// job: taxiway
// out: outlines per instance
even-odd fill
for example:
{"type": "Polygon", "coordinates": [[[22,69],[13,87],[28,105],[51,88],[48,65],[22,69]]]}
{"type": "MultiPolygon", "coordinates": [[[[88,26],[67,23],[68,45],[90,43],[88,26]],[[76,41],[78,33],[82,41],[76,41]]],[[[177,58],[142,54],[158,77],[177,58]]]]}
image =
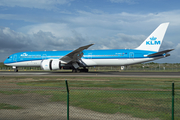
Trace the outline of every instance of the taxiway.
{"type": "Polygon", "coordinates": [[[80,73],[63,72],[57,71],[48,72],[46,71],[38,71],[40,72],[34,71],[36,72],[32,71],[25,71],[19,72],[7,71],[1,71],[0,74],[0,76],[33,76],[31,75],[36,76],[86,76],[93,77],[97,76],[101,77],[105,76],[110,77],[180,77],[180,72],[96,72],[80,73]]]}

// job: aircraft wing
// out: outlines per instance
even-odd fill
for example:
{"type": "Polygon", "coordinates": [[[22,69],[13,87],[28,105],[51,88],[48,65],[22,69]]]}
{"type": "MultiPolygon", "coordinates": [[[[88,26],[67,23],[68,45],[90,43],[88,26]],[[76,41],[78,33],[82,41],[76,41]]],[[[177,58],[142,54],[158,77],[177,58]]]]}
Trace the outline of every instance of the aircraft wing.
{"type": "Polygon", "coordinates": [[[175,49],[168,49],[170,50],[166,50],[155,53],[149,55],[146,57],[151,57],[161,55],[167,55],[165,54],[175,49]]]}
{"type": "Polygon", "coordinates": [[[83,52],[82,51],[89,48],[91,46],[95,44],[91,44],[84,46],[80,47],[77,49],[73,51],[61,58],[59,59],[67,63],[72,62],[77,62],[79,58],[80,59],[83,55],[83,52]]]}

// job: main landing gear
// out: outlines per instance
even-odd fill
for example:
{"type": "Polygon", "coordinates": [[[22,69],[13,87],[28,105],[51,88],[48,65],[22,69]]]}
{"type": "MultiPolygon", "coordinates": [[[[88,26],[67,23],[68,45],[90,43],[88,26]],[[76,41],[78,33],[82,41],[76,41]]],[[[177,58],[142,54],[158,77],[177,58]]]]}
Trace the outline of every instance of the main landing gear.
{"type": "Polygon", "coordinates": [[[87,70],[85,66],[83,69],[74,69],[76,68],[72,69],[72,72],[74,73],[87,72],[88,72],[88,68],[87,70]]]}

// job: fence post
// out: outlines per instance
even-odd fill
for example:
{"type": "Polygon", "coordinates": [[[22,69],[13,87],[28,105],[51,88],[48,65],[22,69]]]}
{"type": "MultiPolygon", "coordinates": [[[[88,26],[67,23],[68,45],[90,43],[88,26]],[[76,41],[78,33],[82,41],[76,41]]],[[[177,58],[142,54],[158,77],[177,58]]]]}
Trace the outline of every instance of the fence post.
{"type": "Polygon", "coordinates": [[[172,120],[174,120],[174,81],[172,84],[172,120]]]}
{"type": "Polygon", "coordinates": [[[67,80],[65,80],[67,92],[67,120],[69,120],[69,91],[68,84],[67,80]]]}

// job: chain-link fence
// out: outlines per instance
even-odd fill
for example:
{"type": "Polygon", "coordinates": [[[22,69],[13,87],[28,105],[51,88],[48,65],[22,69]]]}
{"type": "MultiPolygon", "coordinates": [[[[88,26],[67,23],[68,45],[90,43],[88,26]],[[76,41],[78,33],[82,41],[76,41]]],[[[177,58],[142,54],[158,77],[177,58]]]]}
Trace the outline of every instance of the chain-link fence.
{"type": "MultiPolygon", "coordinates": [[[[92,110],[97,112],[97,114],[88,114],[89,111],[83,110],[83,113],[87,116],[84,116],[90,119],[97,119],[118,120],[120,119],[127,120],[133,119],[131,120],[140,119],[157,119],[168,120],[172,119],[172,108],[173,110],[172,101],[172,95],[171,84],[167,85],[158,85],[156,86],[160,86],[165,89],[156,89],[155,87],[150,87],[151,85],[144,86],[141,84],[134,84],[134,88],[123,87],[123,88],[89,88],[84,87],[80,89],[72,89],[70,93],[70,105],[92,110]]],[[[175,119],[180,119],[180,100],[179,102],[180,95],[178,90],[176,90],[175,105],[174,104],[175,111],[174,113],[175,119]]],[[[122,84],[118,85],[122,87],[122,84]]]]}
{"type": "MultiPolygon", "coordinates": [[[[141,78],[136,79],[132,78],[90,78],[86,77],[84,78],[79,78],[79,80],[68,80],[69,88],[69,119],[72,120],[152,120],[168,120],[172,119],[172,83],[170,80],[162,78],[141,78]]],[[[22,119],[40,119],[44,120],[55,119],[64,120],[68,119],[67,114],[67,91],[66,87],[65,80],[60,79],[56,78],[56,80],[48,80],[51,78],[22,78],[20,77],[15,79],[11,77],[0,80],[1,83],[0,88],[0,119],[13,119],[17,120],[22,119]]],[[[180,84],[178,78],[174,78],[175,84],[174,111],[174,120],[180,120],[180,84]]]]}

